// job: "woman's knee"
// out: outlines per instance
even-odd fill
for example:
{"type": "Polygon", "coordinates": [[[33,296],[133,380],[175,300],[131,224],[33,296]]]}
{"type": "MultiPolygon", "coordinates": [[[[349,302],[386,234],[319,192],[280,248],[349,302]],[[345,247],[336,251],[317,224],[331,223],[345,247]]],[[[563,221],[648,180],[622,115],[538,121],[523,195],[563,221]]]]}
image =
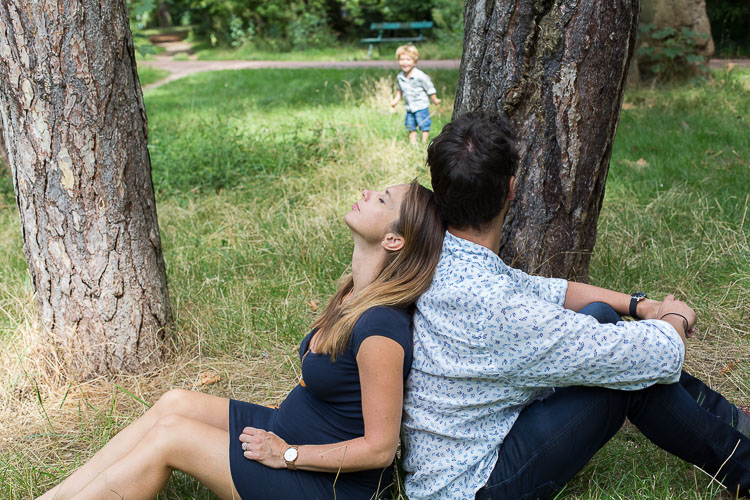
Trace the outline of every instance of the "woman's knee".
{"type": "Polygon", "coordinates": [[[162,395],[154,406],[159,416],[176,415],[183,415],[185,411],[194,407],[195,406],[194,395],[192,391],[181,389],[171,389],[162,395]]]}
{"type": "Polygon", "coordinates": [[[579,313],[589,315],[595,318],[600,323],[616,323],[622,320],[618,313],[608,304],[601,302],[593,302],[580,310],[579,313]]]}

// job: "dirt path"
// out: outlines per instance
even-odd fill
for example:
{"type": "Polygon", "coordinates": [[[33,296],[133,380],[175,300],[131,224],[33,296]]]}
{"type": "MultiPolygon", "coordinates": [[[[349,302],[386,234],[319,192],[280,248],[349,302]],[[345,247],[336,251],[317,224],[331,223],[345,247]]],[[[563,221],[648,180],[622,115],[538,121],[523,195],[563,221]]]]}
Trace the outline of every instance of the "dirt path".
{"type": "MultiPolygon", "coordinates": [[[[398,70],[397,61],[383,60],[341,61],[202,61],[195,60],[177,61],[160,58],[149,61],[140,61],[138,65],[167,70],[171,72],[167,78],[143,87],[144,90],[153,89],[172,81],[192,74],[207,71],[274,68],[287,68],[291,69],[308,68],[331,68],[335,69],[356,68],[378,68],[398,70]]],[[[419,66],[428,69],[457,69],[460,62],[457,58],[449,60],[428,60],[420,61],[419,66]]]]}
{"type": "MultiPolygon", "coordinates": [[[[139,64],[169,71],[170,75],[164,79],[146,86],[144,90],[152,89],[186,76],[196,73],[207,71],[272,68],[331,68],[335,69],[354,68],[379,68],[397,70],[398,66],[396,61],[386,60],[338,61],[245,61],[238,60],[224,61],[200,61],[196,60],[178,61],[173,60],[173,55],[183,53],[188,54],[189,44],[182,42],[177,42],[169,47],[167,52],[158,56],[153,60],[140,62],[139,64]],[[187,48],[182,47],[180,43],[184,44],[187,48]]],[[[458,58],[448,60],[424,60],[419,63],[420,67],[428,69],[458,69],[460,61],[458,58]]],[[[750,59],[712,59],[709,63],[710,68],[725,68],[732,64],[739,67],[750,67],[750,59]]]]}

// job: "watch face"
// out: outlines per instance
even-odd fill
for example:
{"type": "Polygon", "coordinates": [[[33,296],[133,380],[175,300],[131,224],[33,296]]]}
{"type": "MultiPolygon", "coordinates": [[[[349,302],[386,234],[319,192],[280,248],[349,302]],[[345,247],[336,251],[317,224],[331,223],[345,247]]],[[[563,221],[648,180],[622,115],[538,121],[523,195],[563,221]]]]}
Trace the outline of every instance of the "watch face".
{"type": "Polygon", "coordinates": [[[636,292],[632,294],[631,297],[639,301],[639,300],[643,299],[647,297],[645,292],[636,292]]]}
{"type": "Polygon", "coordinates": [[[284,457],[285,461],[291,462],[295,460],[297,457],[297,453],[298,455],[297,449],[293,448],[288,448],[284,453],[284,457]]]}

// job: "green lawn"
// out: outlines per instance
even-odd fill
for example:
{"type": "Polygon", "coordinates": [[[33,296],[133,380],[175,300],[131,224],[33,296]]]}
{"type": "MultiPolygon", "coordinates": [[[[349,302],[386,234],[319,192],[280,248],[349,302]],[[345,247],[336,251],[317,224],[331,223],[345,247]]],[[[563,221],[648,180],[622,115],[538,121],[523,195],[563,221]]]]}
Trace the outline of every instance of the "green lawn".
{"type": "MultiPolygon", "coordinates": [[[[251,45],[234,49],[232,48],[212,47],[206,43],[197,43],[193,48],[199,60],[268,60],[303,61],[351,61],[372,59],[377,60],[386,60],[395,59],[395,50],[401,44],[395,43],[376,44],[373,49],[372,55],[368,57],[368,44],[352,42],[342,44],[336,47],[284,52],[251,45]]],[[[440,44],[433,42],[426,42],[416,44],[420,52],[420,59],[461,59],[461,44],[440,44]]]]}
{"type": "MultiPolygon", "coordinates": [[[[403,109],[390,113],[394,72],[352,69],[227,71],[194,75],[146,92],[151,157],[171,295],[176,317],[174,360],[158,375],[69,384],[34,365],[34,306],[28,281],[12,193],[0,191],[0,339],[7,345],[1,366],[6,368],[0,391],[0,420],[11,423],[0,434],[0,497],[28,498],[59,480],[144,409],[135,397],[151,403],[168,387],[184,387],[264,403],[278,402],[293,385],[298,368],[296,345],[349,262],[352,243],[341,218],[363,187],[376,187],[417,177],[429,184],[424,148],[409,145],[403,127],[403,109]],[[199,375],[206,370],[220,374],[221,382],[201,388],[199,375]]],[[[625,291],[646,290],[654,297],[673,292],[692,303],[700,315],[700,331],[688,346],[687,367],[739,402],[750,403],[750,248],[748,241],[750,138],[747,134],[750,110],[750,72],[734,70],[700,87],[689,86],[628,91],[615,146],[591,269],[591,283],[625,291]]],[[[626,428],[573,480],[559,498],[724,498],[702,473],[656,449],[632,429],[626,428]]],[[[440,109],[433,108],[435,132],[450,118],[458,72],[432,70],[431,74],[444,101],[440,109]]],[[[178,474],[161,498],[213,498],[206,490],[178,474]]]]}

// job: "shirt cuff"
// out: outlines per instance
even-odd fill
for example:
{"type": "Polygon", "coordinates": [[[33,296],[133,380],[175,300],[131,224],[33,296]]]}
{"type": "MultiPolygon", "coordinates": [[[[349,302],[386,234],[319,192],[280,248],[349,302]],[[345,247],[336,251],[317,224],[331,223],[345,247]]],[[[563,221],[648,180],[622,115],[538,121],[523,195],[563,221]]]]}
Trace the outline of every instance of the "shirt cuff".
{"type": "Polygon", "coordinates": [[[669,342],[676,350],[676,356],[673,360],[676,365],[676,368],[671,377],[667,377],[660,383],[675,383],[679,381],[686,353],[684,344],[681,337],[675,328],[670,323],[663,320],[653,319],[641,321],[643,323],[648,323],[654,326],[667,338],[669,342]]]}

